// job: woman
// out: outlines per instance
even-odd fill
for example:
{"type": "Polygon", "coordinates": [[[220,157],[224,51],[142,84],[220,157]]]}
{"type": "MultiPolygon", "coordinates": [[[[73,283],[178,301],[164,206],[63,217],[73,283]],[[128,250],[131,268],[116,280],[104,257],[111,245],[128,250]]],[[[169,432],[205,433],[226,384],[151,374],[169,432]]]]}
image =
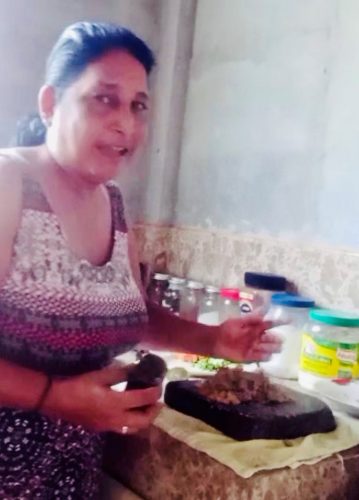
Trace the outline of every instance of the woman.
{"type": "Polygon", "coordinates": [[[97,497],[103,431],[134,432],[148,426],[158,413],[159,388],[121,392],[111,391],[111,386],[126,379],[126,369],[111,362],[114,356],[130,349],[140,341],[146,345],[236,359],[265,359],[279,347],[276,339],[264,331],[270,326],[259,318],[228,321],[218,328],[188,323],[151,306],[147,311],[141,290],[138,265],[132,239],[127,230],[120,193],[111,180],[136,153],[146,138],[150,102],[147,78],[154,64],[154,58],[149,48],[131,32],[118,26],[100,23],[78,23],[67,28],[58,41],[48,59],[45,83],[40,91],[38,100],[39,114],[18,137],[18,142],[29,147],[19,147],[2,151],[0,157],[0,371],[0,498],[43,499],[88,499],[97,497]]]}

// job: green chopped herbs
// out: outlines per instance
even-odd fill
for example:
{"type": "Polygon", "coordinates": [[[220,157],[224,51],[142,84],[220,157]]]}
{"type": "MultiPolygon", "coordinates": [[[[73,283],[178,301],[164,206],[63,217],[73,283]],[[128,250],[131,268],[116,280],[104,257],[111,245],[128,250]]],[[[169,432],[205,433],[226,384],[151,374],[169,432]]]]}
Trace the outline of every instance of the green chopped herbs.
{"type": "Polygon", "coordinates": [[[196,368],[197,368],[210,371],[216,371],[220,369],[221,368],[227,367],[231,365],[233,365],[233,363],[227,360],[218,358],[208,357],[200,357],[193,363],[196,368]]]}

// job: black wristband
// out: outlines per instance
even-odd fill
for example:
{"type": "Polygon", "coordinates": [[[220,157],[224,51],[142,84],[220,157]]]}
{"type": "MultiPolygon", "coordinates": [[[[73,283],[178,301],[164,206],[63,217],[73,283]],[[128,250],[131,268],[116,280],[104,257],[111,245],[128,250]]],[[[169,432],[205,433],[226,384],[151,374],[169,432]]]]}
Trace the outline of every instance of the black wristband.
{"type": "Polygon", "coordinates": [[[47,397],[52,385],[52,377],[48,375],[46,375],[47,379],[46,380],[46,384],[39,398],[39,399],[33,409],[33,411],[40,411],[46,398],[47,397]]]}

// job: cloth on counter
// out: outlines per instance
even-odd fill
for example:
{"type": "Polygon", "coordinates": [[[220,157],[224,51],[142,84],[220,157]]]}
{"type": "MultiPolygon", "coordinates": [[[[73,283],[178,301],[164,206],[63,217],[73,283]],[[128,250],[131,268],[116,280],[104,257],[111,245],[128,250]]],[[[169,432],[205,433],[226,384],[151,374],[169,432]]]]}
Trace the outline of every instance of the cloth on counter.
{"type": "Polygon", "coordinates": [[[314,464],[332,455],[355,446],[359,444],[359,420],[339,414],[334,414],[338,425],[335,431],[323,434],[313,434],[306,437],[289,440],[266,440],[236,441],[230,438],[199,420],[193,418],[166,407],[164,407],[155,421],[156,426],[174,438],[201,452],[203,452],[232,470],[243,478],[248,478],[260,471],[277,469],[285,467],[296,468],[304,464],[314,464]]]}

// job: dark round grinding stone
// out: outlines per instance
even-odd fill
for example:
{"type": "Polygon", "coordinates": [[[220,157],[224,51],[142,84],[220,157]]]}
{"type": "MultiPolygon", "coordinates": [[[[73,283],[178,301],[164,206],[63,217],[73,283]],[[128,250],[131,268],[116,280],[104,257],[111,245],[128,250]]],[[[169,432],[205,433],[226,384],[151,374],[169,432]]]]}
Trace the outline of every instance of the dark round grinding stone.
{"type": "Polygon", "coordinates": [[[249,402],[237,404],[227,404],[208,399],[199,393],[197,387],[200,382],[194,381],[174,381],[167,384],[165,392],[165,402],[170,408],[200,420],[220,431],[224,434],[236,440],[267,439],[292,439],[315,433],[332,432],[336,427],[335,420],[331,411],[325,403],[314,397],[286,389],[291,401],[280,403],[270,403],[266,404],[255,402],[249,402]]]}
{"type": "Polygon", "coordinates": [[[161,384],[166,373],[167,369],[165,362],[162,358],[156,355],[149,353],[143,357],[139,363],[135,365],[128,375],[128,379],[126,387],[126,390],[143,389],[156,386],[161,384]]]}

